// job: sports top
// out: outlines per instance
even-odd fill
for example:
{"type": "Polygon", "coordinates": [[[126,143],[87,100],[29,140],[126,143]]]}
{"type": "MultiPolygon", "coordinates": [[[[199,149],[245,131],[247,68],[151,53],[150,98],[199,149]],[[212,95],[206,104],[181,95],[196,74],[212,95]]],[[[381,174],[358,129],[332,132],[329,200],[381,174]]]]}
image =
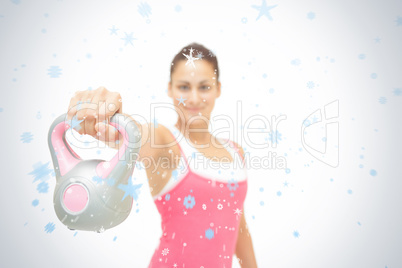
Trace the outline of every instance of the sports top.
{"type": "Polygon", "coordinates": [[[178,134],[177,140],[185,168],[179,167],[159,194],[154,197],[154,201],[161,216],[162,235],[149,264],[148,268],[178,267],[183,268],[232,268],[232,257],[235,252],[239,225],[247,190],[247,178],[245,169],[237,163],[235,159],[242,159],[235,144],[229,141],[232,147],[227,149],[231,153],[233,161],[224,166],[217,162],[207,164],[210,160],[204,157],[204,163],[208,165],[198,165],[198,169],[192,169],[198,164],[194,156],[201,153],[189,145],[181,133],[176,128],[170,127],[172,134],[178,134]],[[224,167],[216,172],[216,166],[224,167]],[[215,168],[209,168],[214,164],[215,168]]]}

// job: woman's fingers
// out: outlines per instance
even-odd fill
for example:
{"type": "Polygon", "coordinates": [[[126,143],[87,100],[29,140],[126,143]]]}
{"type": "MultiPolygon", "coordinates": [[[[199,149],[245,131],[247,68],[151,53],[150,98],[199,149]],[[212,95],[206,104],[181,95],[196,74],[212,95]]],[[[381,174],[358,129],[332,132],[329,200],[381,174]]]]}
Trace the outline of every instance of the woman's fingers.
{"type": "Polygon", "coordinates": [[[95,129],[97,130],[97,134],[96,137],[100,140],[108,142],[114,142],[119,139],[119,134],[117,129],[110,125],[105,124],[101,122],[95,125],[95,129]]]}
{"type": "Polygon", "coordinates": [[[119,139],[119,132],[114,127],[110,125],[110,119],[116,112],[121,113],[122,111],[122,103],[120,94],[116,92],[111,92],[103,87],[101,87],[95,90],[79,91],[75,93],[75,96],[71,99],[67,115],[67,120],[73,120],[74,126],[78,133],[90,135],[93,137],[106,142],[115,141],[119,139]]]}

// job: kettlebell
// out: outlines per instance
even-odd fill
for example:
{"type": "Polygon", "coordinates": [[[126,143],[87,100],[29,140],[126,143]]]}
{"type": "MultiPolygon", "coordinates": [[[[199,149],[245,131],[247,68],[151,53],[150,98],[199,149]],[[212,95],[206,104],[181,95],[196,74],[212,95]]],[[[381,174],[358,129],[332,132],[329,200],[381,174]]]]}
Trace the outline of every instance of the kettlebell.
{"type": "Polygon", "coordinates": [[[59,220],[71,230],[80,230],[102,232],[121,223],[129,216],[133,202],[132,194],[127,194],[129,179],[133,172],[140,148],[141,142],[141,134],[135,122],[128,116],[117,113],[110,118],[110,124],[122,134],[124,141],[116,155],[109,161],[95,159],[83,160],[74,152],[65,139],[65,133],[71,126],[67,120],[67,114],[60,115],[51,125],[48,135],[48,143],[55,171],[56,183],[53,199],[55,211],[59,220]]]}

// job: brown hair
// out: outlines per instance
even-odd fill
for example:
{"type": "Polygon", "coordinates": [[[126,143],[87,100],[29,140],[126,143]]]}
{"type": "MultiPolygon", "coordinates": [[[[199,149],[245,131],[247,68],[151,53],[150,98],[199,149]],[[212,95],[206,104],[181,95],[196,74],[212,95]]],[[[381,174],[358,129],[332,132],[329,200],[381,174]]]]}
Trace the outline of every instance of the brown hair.
{"type": "Polygon", "coordinates": [[[216,81],[219,81],[219,70],[218,65],[217,58],[213,52],[202,45],[194,42],[182,48],[176,55],[173,60],[171,64],[170,75],[170,80],[172,77],[172,75],[178,62],[182,60],[186,60],[187,62],[187,58],[183,55],[183,53],[189,56],[190,52],[191,47],[193,50],[193,57],[199,58],[201,60],[205,60],[212,64],[216,74],[216,81]]]}

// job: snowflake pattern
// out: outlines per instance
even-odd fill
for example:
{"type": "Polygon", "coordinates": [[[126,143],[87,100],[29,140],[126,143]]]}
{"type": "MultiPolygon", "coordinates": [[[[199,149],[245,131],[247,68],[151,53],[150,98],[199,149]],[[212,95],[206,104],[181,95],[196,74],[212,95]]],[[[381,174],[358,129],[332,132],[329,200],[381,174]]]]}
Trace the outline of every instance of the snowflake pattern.
{"type": "Polygon", "coordinates": [[[315,83],[313,81],[309,81],[307,82],[307,86],[309,89],[313,89],[315,87],[315,83]]]}
{"type": "Polygon", "coordinates": [[[239,186],[237,182],[234,178],[233,178],[229,180],[227,184],[227,188],[228,187],[230,191],[235,191],[239,186]]]}
{"type": "Polygon", "coordinates": [[[214,231],[210,228],[206,230],[205,233],[205,237],[210,240],[213,238],[214,238],[214,231]]]}
{"type": "Polygon", "coordinates": [[[184,200],[183,204],[188,210],[189,208],[192,209],[194,207],[195,203],[195,198],[193,196],[189,195],[185,197],[184,200]]]}
{"type": "Polygon", "coordinates": [[[169,251],[169,250],[170,249],[166,248],[162,250],[161,254],[164,256],[168,255],[169,251]]]}
{"type": "Polygon", "coordinates": [[[45,227],[45,232],[48,233],[52,233],[55,229],[55,224],[53,222],[49,222],[45,227]]]}
{"type": "Polygon", "coordinates": [[[273,144],[277,144],[279,140],[282,140],[282,134],[277,131],[279,130],[274,131],[276,132],[270,132],[269,135],[268,140],[273,144]]]}
{"type": "Polygon", "coordinates": [[[33,139],[33,134],[30,133],[32,132],[25,132],[20,136],[21,138],[20,140],[24,143],[30,143],[33,139]]]}
{"type": "Polygon", "coordinates": [[[194,58],[192,54],[194,50],[191,47],[190,49],[190,53],[191,54],[187,55],[183,53],[182,53],[187,59],[187,61],[185,65],[188,66],[186,65],[190,64],[195,68],[194,60],[195,62],[195,60],[199,60],[201,58],[195,57],[194,58]]]}

